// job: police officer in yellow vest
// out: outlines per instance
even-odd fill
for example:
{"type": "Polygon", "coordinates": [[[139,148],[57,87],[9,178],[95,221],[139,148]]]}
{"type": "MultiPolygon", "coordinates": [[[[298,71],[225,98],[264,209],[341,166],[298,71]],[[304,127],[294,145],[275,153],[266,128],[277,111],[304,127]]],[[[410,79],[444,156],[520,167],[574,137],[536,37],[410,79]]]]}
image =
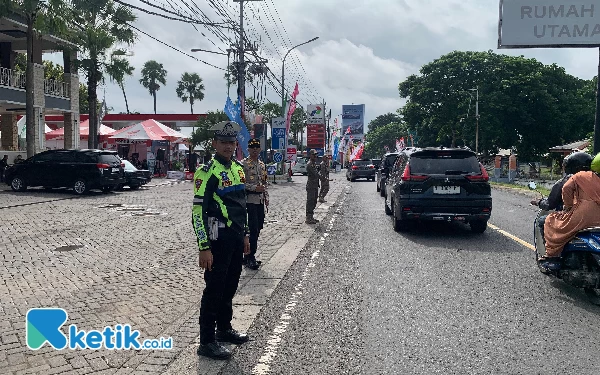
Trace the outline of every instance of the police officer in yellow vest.
{"type": "Polygon", "coordinates": [[[232,299],[236,293],[242,268],[243,255],[250,252],[246,207],[245,178],[242,164],[232,158],[236,147],[236,137],[241,128],[236,122],[224,121],[212,127],[215,136],[212,145],[216,151],[214,157],[195,172],[194,179],[194,195],[192,221],[199,249],[199,266],[204,269],[204,278],[206,285],[202,296],[199,321],[200,325],[200,344],[197,354],[216,359],[229,359],[232,353],[218,342],[241,344],[248,341],[248,336],[233,329],[231,324],[233,313],[232,299]]]}
{"type": "Polygon", "coordinates": [[[267,177],[266,166],[259,158],[261,147],[260,141],[257,137],[249,141],[248,146],[249,156],[242,161],[246,178],[246,182],[245,186],[247,195],[247,201],[248,225],[250,233],[250,254],[244,258],[244,264],[249,268],[256,271],[260,266],[260,261],[257,261],[255,257],[260,230],[263,228],[265,216],[265,206],[268,206],[267,177]]]}

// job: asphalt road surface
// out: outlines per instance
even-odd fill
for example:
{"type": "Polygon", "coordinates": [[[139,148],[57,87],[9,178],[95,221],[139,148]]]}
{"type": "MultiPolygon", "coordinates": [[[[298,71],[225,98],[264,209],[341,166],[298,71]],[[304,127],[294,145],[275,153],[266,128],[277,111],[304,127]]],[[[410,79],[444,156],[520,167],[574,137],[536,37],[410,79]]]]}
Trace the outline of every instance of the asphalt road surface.
{"type": "Polygon", "coordinates": [[[317,231],[259,315],[250,330],[253,341],[238,348],[222,374],[598,374],[600,367],[600,343],[599,307],[591,303],[582,292],[540,273],[535,264],[532,250],[515,239],[532,244],[532,225],[536,210],[527,203],[532,198],[512,192],[493,190],[492,226],[483,234],[472,234],[469,227],[460,223],[420,225],[408,232],[395,233],[390,218],[384,214],[383,200],[376,192],[374,182],[354,182],[338,199],[327,220],[320,224],[317,231]]]}

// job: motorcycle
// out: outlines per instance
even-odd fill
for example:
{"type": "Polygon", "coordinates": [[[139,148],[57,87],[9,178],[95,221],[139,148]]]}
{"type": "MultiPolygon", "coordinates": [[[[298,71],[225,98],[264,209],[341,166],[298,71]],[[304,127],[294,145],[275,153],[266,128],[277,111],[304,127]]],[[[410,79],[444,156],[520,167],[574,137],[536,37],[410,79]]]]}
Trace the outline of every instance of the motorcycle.
{"type": "MultiPolygon", "coordinates": [[[[534,222],[534,239],[536,262],[539,268],[542,273],[556,277],[573,286],[579,288],[583,288],[588,296],[596,298],[600,303],[600,297],[595,290],[600,288],[600,227],[587,228],[580,231],[577,234],[570,242],[566,244],[560,256],[556,259],[547,260],[542,257],[546,254],[544,239],[539,224],[540,217],[549,213],[550,211],[540,210],[534,222]]],[[[544,199],[543,194],[537,190],[537,186],[534,182],[530,182],[528,187],[532,190],[538,191],[544,199]]]]}

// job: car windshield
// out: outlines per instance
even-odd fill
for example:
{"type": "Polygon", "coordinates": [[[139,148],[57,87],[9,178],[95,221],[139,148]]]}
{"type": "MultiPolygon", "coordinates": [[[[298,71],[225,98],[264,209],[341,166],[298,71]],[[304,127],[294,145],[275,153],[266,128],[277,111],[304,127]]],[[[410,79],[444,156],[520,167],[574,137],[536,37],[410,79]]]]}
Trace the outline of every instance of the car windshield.
{"type": "Polygon", "coordinates": [[[479,163],[476,157],[470,153],[456,152],[425,152],[417,154],[412,154],[410,161],[410,168],[411,174],[440,174],[444,175],[463,174],[477,174],[481,173],[479,163]]]}
{"type": "Polygon", "coordinates": [[[123,159],[125,160],[122,160],[122,164],[123,162],[125,166],[124,169],[126,171],[137,171],[137,169],[132,163],[127,160],[123,159]]]}
{"type": "Polygon", "coordinates": [[[398,155],[390,155],[385,158],[385,164],[388,168],[389,167],[393,166],[395,162],[398,155]]]}

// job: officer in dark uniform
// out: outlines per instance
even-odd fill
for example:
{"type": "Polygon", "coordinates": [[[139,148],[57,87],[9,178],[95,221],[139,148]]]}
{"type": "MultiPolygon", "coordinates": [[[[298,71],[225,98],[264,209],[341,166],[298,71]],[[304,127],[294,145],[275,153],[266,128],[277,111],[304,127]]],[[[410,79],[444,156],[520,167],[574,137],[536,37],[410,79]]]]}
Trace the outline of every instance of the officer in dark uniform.
{"type": "Polygon", "coordinates": [[[320,176],[317,167],[317,150],[311,149],[309,153],[309,160],[306,166],[307,176],[308,177],[306,187],[307,192],[306,215],[306,224],[316,224],[320,221],[314,218],[314,211],[316,207],[317,203],[319,188],[319,182],[320,176]]]}
{"type": "Polygon", "coordinates": [[[245,186],[247,195],[247,201],[248,225],[250,232],[250,254],[244,258],[244,264],[249,268],[256,271],[260,266],[261,262],[256,260],[255,256],[260,232],[263,227],[265,218],[265,207],[268,207],[267,174],[265,164],[259,158],[261,147],[260,141],[257,137],[250,140],[248,144],[249,156],[242,161],[246,182],[245,186]]]}
{"type": "Polygon", "coordinates": [[[200,315],[200,344],[197,354],[216,359],[229,359],[232,353],[216,341],[240,344],[248,341],[248,336],[233,329],[231,322],[233,314],[232,300],[237,290],[242,267],[243,255],[250,252],[246,207],[245,178],[242,164],[232,159],[237,144],[236,137],[241,128],[236,122],[224,121],[212,127],[215,135],[212,144],[216,151],[215,156],[197,170],[194,176],[194,200],[192,220],[199,248],[199,266],[204,269],[204,277],[206,284],[201,300],[200,315]]]}

